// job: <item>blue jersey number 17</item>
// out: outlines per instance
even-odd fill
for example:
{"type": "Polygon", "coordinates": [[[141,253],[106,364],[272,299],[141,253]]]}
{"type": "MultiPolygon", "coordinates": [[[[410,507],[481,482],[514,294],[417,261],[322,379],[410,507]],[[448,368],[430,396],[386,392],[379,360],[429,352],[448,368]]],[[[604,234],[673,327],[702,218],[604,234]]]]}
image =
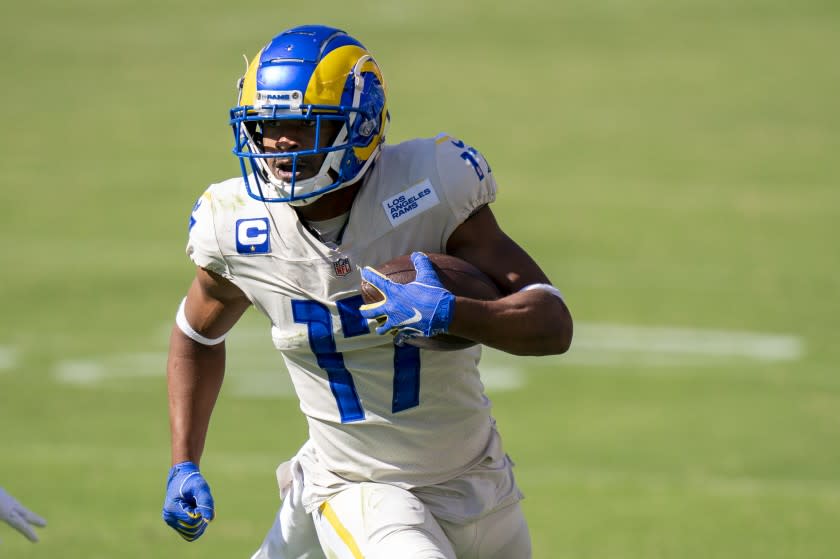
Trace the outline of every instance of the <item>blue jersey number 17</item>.
{"type": "MultiPolygon", "coordinates": [[[[293,319],[297,323],[306,324],[310,347],[315,355],[319,367],[327,373],[331,390],[335,398],[342,423],[363,420],[365,415],[351,374],[345,365],[343,354],[336,351],[331,312],[327,306],[315,300],[292,300],[293,319]]],[[[420,363],[420,350],[412,346],[395,346],[393,363],[394,371],[392,413],[396,413],[419,405],[420,363]]],[[[367,322],[358,310],[363,301],[358,295],[337,301],[343,336],[348,338],[369,333],[367,322]]]]}

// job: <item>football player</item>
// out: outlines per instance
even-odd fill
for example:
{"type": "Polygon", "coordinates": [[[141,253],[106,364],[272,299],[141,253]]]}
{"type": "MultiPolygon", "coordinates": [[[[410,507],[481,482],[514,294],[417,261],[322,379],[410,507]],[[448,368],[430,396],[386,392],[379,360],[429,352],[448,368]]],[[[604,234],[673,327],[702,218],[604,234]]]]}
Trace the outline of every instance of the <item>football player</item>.
{"type": "Polygon", "coordinates": [[[389,120],[385,82],[377,62],[359,41],[337,28],[303,25],[278,34],[255,56],[238,85],[238,102],[229,116],[243,176],[210,186],[195,204],[190,219],[187,250],[197,273],[178,311],[171,336],[168,370],[172,457],[163,516],[187,541],[200,537],[215,514],[214,500],[199,467],[210,416],[223,380],[226,334],[251,305],[270,318],[272,340],[284,359],[309,426],[309,438],[293,459],[281,465],[277,473],[284,499],[274,523],[254,559],[323,558],[529,558],[530,540],[510,459],[504,451],[479,375],[480,345],[449,352],[423,350],[411,345],[412,337],[450,333],[515,354],[565,353],[571,342],[572,320],[562,297],[531,257],[500,229],[489,206],[497,191],[491,168],[478,151],[446,133],[391,146],[384,143],[389,120]],[[441,285],[425,253],[448,253],[477,266],[507,295],[493,302],[456,297],[441,285]],[[394,284],[370,268],[410,253],[418,279],[406,285],[394,284]],[[384,294],[384,302],[363,306],[359,284],[364,278],[384,294]]]}
{"type": "Polygon", "coordinates": [[[24,535],[28,539],[33,542],[38,542],[39,538],[33,527],[42,527],[46,526],[46,521],[38,515],[32,512],[25,507],[10,494],[0,487],[0,520],[4,521],[24,535]]]}

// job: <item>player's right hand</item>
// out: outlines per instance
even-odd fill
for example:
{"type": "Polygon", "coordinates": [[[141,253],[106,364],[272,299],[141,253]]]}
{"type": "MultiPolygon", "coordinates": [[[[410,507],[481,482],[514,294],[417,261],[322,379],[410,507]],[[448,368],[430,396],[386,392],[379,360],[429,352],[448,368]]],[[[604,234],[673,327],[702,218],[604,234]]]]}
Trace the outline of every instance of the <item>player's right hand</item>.
{"type": "Polygon", "coordinates": [[[163,508],[163,520],[187,541],[193,541],[199,538],[204,532],[208,524],[214,517],[214,503],[209,486],[199,471],[198,466],[192,462],[183,462],[173,466],[169,472],[165,502],[163,508]]]}
{"type": "Polygon", "coordinates": [[[395,343],[400,346],[408,338],[416,336],[430,337],[447,331],[452,319],[455,296],[443,286],[428,256],[421,252],[412,252],[411,261],[416,271],[415,281],[405,284],[395,283],[372,267],[366,267],[361,271],[362,279],[382,294],[382,301],[361,305],[359,309],[362,316],[367,319],[376,319],[379,325],[375,331],[381,335],[392,330],[396,334],[395,343]]]}

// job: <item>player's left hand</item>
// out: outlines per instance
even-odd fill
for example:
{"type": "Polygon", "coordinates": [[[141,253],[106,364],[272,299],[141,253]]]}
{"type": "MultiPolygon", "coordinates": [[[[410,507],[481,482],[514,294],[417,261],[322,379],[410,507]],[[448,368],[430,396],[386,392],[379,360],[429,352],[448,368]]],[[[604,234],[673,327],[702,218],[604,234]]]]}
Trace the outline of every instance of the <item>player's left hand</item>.
{"type": "Polygon", "coordinates": [[[186,541],[193,541],[199,538],[204,532],[208,524],[214,517],[214,502],[209,486],[194,462],[183,462],[173,466],[170,470],[167,485],[167,491],[162,515],[165,522],[183,537],[186,541]]]}
{"type": "Polygon", "coordinates": [[[37,526],[41,527],[46,526],[46,521],[36,514],[30,511],[22,505],[2,488],[0,488],[0,520],[4,521],[20,532],[32,542],[37,542],[39,538],[31,526],[37,526]]]}
{"type": "Polygon", "coordinates": [[[395,343],[401,344],[407,338],[418,336],[428,337],[447,332],[452,319],[455,301],[455,296],[443,287],[427,255],[421,252],[413,252],[411,259],[416,271],[416,276],[413,282],[406,284],[395,283],[372,268],[366,266],[362,271],[362,279],[375,287],[383,296],[383,300],[376,303],[362,305],[359,312],[367,319],[377,319],[380,323],[376,330],[379,335],[392,331],[396,333],[395,343]]]}

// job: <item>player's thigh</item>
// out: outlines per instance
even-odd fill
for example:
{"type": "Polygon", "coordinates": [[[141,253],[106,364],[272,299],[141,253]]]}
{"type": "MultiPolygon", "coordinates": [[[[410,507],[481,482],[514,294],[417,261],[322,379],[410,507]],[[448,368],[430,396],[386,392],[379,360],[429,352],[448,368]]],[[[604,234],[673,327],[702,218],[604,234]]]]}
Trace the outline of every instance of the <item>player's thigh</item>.
{"type": "Polygon", "coordinates": [[[518,502],[502,508],[470,524],[459,524],[443,521],[438,522],[455,548],[458,559],[529,559],[531,555],[531,541],[528,526],[518,502]]]}
{"type": "Polygon", "coordinates": [[[370,483],[360,483],[330,498],[313,515],[318,536],[326,554],[341,559],[392,559],[396,557],[403,559],[455,559],[455,554],[450,543],[440,526],[422,502],[410,492],[390,485],[370,483]]]}

